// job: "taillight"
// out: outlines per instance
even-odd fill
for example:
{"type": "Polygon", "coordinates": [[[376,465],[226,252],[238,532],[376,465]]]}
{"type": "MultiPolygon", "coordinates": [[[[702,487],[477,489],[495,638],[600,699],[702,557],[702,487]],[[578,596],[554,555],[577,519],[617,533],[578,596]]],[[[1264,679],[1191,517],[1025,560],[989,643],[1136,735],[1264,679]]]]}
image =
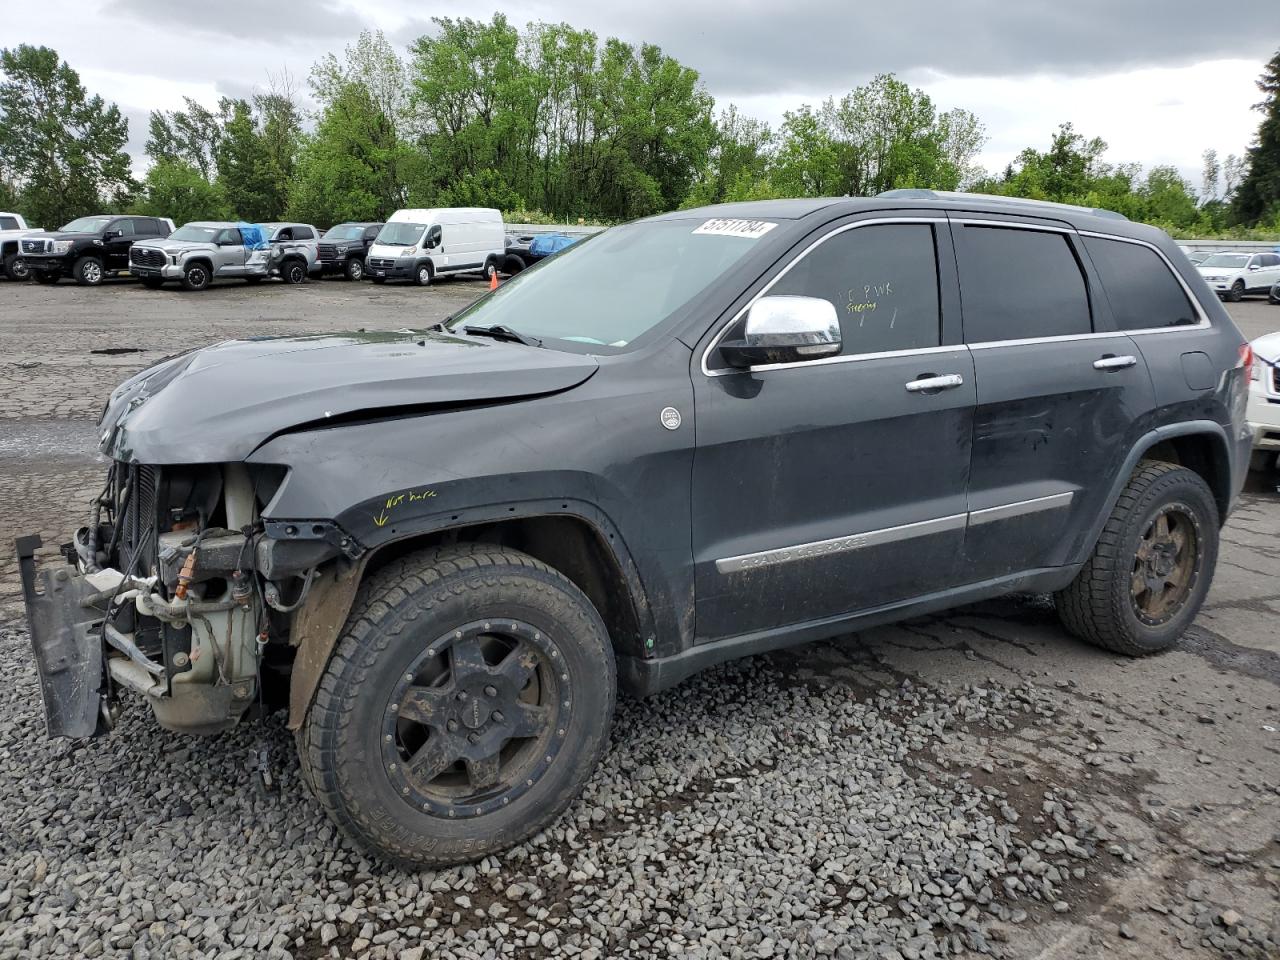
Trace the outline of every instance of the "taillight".
{"type": "Polygon", "coordinates": [[[1240,346],[1239,351],[1239,359],[1237,367],[1244,369],[1244,375],[1246,380],[1251,380],[1260,375],[1260,371],[1254,361],[1254,354],[1250,343],[1245,343],[1240,346]]]}

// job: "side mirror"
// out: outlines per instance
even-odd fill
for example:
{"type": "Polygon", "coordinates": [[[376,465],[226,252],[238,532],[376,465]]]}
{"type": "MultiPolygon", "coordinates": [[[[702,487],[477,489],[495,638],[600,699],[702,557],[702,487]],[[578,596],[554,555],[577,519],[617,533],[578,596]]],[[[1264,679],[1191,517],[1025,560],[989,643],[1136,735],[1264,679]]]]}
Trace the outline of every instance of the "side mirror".
{"type": "Polygon", "coordinates": [[[719,346],[720,353],[726,363],[733,367],[744,369],[763,364],[799,362],[835,356],[841,352],[842,340],[837,313],[833,304],[823,299],[799,296],[765,296],[753,303],[746,317],[744,335],[741,340],[722,342],[719,346]]]}
{"type": "Polygon", "coordinates": [[[122,236],[123,232],[117,229],[113,229],[111,230],[107,230],[104,234],[104,239],[109,240],[118,238],[122,236]]]}
{"type": "Polygon", "coordinates": [[[1261,267],[1257,264],[1250,264],[1247,269],[1251,272],[1258,271],[1261,267]]]}

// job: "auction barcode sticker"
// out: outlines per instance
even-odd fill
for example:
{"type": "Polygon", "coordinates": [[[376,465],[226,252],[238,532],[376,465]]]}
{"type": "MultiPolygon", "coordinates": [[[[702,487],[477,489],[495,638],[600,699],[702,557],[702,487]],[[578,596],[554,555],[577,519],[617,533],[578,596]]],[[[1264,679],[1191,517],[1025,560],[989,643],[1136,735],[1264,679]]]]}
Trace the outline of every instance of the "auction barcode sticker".
{"type": "Polygon", "coordinates": [[[750,239],[756,239],[762,236],[775,227],[776,223],[772,222],[744,219],[733,219],[721,218],[707,220],[692,232],[696,235],[711,235],[740,237],[750,239]]]}

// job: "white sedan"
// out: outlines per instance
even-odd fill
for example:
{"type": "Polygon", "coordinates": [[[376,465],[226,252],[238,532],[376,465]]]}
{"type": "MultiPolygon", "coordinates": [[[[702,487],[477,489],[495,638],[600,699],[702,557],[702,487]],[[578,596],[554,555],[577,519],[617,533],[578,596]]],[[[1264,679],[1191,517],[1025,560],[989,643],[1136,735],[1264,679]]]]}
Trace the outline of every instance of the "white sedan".
{"type": "Polygon", "coordinates": [[[1247,410],[1247,422],[1253,434],[1253,468],[1262,469],[1275,463],[1280,450],[1280,331],[1262,336],[1252,342],[1254,357],[1247,410]]]}

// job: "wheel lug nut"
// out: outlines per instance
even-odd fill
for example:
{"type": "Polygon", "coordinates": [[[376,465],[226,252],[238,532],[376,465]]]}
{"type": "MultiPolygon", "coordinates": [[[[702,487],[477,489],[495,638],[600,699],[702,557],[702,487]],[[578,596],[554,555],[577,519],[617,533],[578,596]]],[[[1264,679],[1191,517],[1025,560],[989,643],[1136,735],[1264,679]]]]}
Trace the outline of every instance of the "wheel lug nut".
{"type": "Polygon", "coordinates": [[[484,688],[484,692],[486,696],[491,698],[496,697],[498,692],[495,686],[489,685],[484,688]]]}
{"type": "Polygon", "coordinates": [[[473,744],[478,743],[481,738],[479,734],[474,732],[469,735],[468,740],[473,744]]]}
{"type": "Polygon", "coordinates": [[[503,714],[499,711],[494,711],[492,714],[492,720],[499,723],[503,722],[504,718],[503,714]]]}
{"type": "Polygon", "coordinates": [[[458,721],[454,719],[447,720],[447,727],[448,731],[452,732],[456,732],[458,728],[458,721]]]}

